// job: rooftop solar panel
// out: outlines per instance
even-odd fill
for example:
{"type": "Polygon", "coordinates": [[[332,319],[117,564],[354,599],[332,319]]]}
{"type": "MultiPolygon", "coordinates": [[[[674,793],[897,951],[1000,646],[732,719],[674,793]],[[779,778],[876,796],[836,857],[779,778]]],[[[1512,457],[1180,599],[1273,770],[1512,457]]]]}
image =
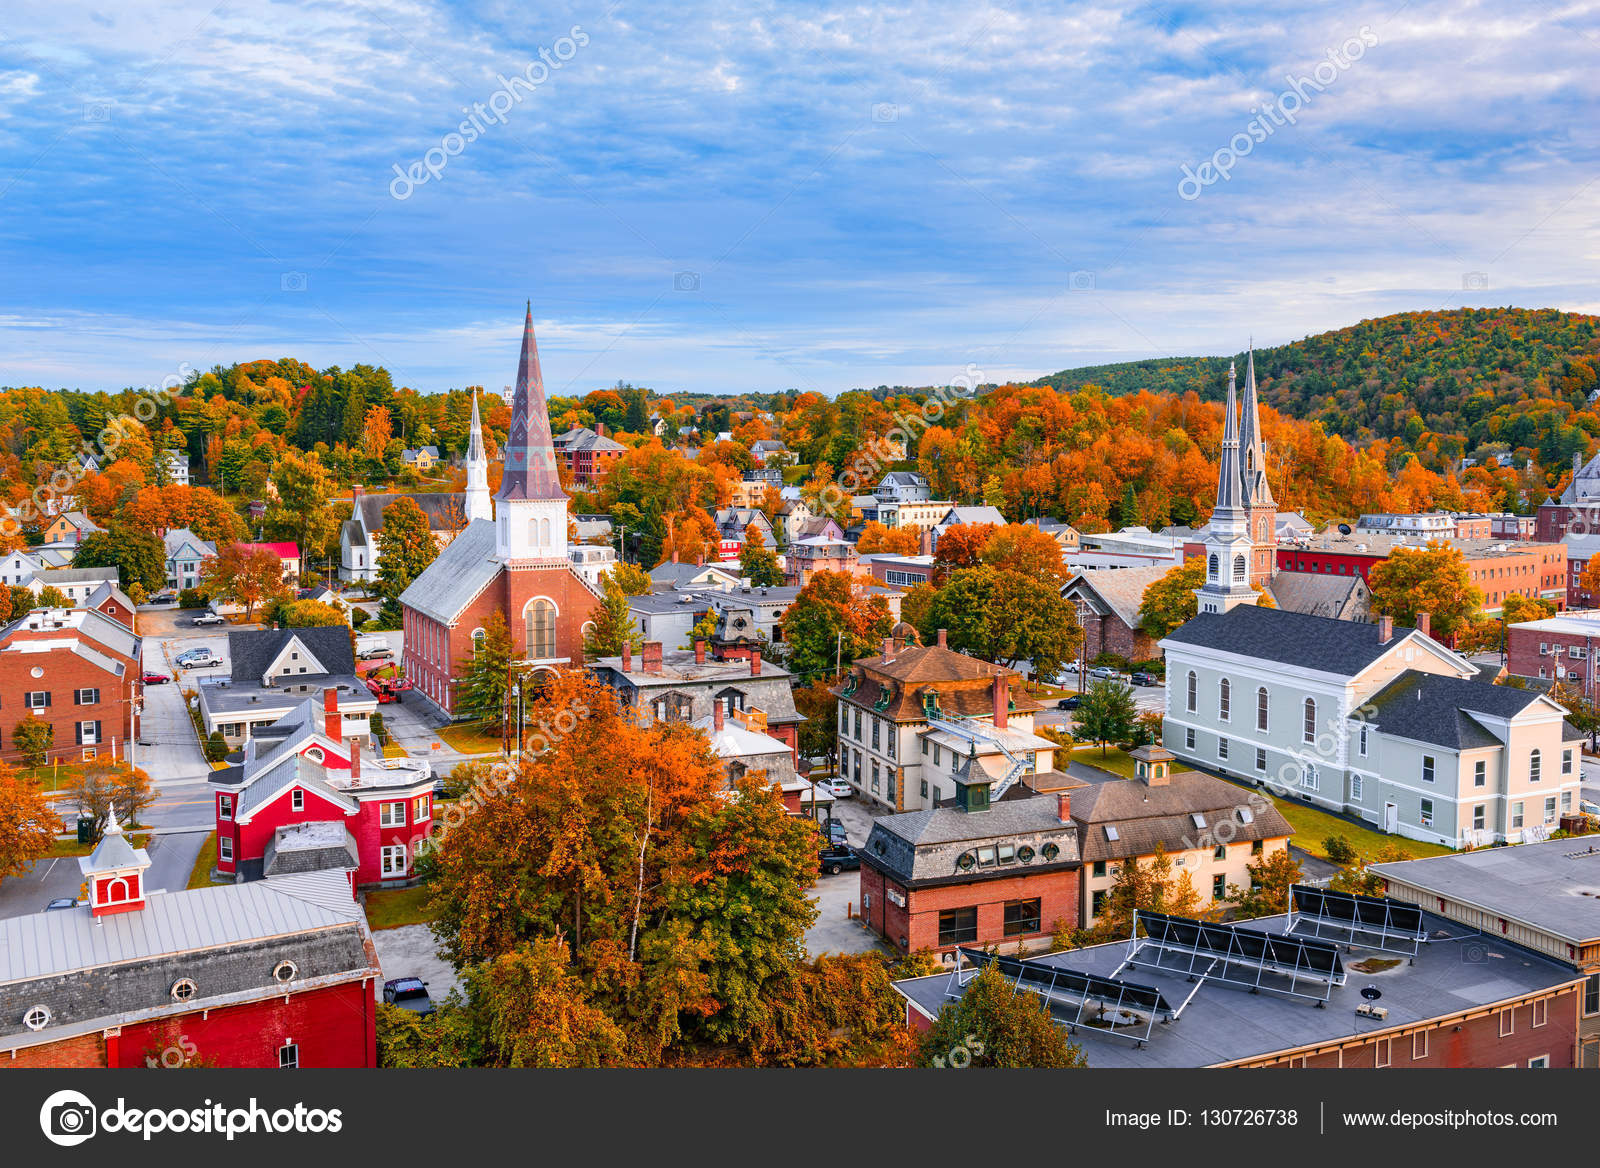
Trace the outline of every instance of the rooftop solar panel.
{"type": "MultiPolygon", "coordinates": [[[[1080,1026],[1142,1043],[1148,1039],[1156,1020],[1168,1021],[1177,1014],[1158,989],[1095,974],[964,948],[957,950],[961,961],[979,970],[991,964],[1013,980],[1014,986],[1044,997],[1053,1016],[1066,1023],[1070,1030],[1080,1026]]],[[[963,970],[959,965],[946,996],[959,997],[958,987],[964,987],[963,970]]]]}
{"type": "Polygon", "coordinates": [[[1127,964],[1257,990],[1265,989],[1326,1002],[1334,985],[1343,985],[1346,977],[1338,947],[1324,941],[1286,934],[1273,934],[1232,925],[1198,921],[1140,910],[1136,915],[1136,935],[1130,942],[1127,964]]]}
{"type": "Polygon", "coordinates": [[[1292,889],[1293,910],[1288,932],[1320,939],[1331,936],[1346,943],[1413,955],[1427,938],[1420,906],[1386,897],[1373,897],[1296,884],[1292,889]]]}

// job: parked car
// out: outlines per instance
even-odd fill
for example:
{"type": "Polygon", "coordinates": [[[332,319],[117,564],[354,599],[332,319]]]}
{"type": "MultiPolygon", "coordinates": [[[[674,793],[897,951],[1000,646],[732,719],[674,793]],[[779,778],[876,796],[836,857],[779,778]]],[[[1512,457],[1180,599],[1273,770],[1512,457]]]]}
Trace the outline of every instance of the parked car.
{"type": "Polygon", "coordinates": [[[1140,671],[1132,674],[1130,678],[1131,683],[1136,686],[1147,687],[1153,687],[1160,684],[1153,675],[1147,672],[1140,671]]]}
{"type": "Polygon", "coordinates": [[[1057,706],[1058,710],[1075,710],[1079,708],[1081,704],[1081,695],[1074,694],[1058,701],[1057,706]]]}
{"type": "Polygon", "coordinates": [[[143,673],[142,678],[143,684],[152,685],[165,684],[170,680],[169,676],[163,673],[147,671],[143,673]]]}
{"type": "Polygon", "coordinates": [[[192,622],[195,626],[214,626],[226,624],[226,618],[219,614],[211,612],[205,612],[200,615],[195,617],[192,622]]]}
{"type": "Polygon", "coordinates": [[[854,795],[854,788],[844,779],[835,777],[823,780],[819,784],[824,791],[836,798],[848,798],[854,795]]]}
{"type": "Polygon", "coordinates": [[[847,869],[860,869],[860,859],[847,844],[836,844],[820,851],[819,866],[821,871],[835,875],[847,869]]]}
{"type": "Polygon", "coordinates": [[[214,667],[222,664],[222,660],[207,650],[194,650],[181,655],[176,660],[176,664],[182,668],[193,669],[214,667]]]}
{"type": "Polygon", "coordinates": [[[55,911],[76,908],[79,902],[72,898],[57,898],[51,900],[46,906],[44,911],[55,911]]]}
{"type": "Polygon", "coordinates": [[[413,977],[407,977],[385,981],[383,989],[383,999],[385,1003],[416,1012],[424,1016],[432,1015],[435,1010],[427,991],[428,983],[413,977]]]}
{"type": "Polygon", "coordinates": [[[1075,674],[1079,672],[1080,668],[1078,661],[1068,661],[1061,666],[1060,672],[1065,673],[1071,673],[1075,674]]]}
{"type": "Polygon", "coordinates": [[[1094,668],[1090,672],[1090,677],[1101,680],[1110,679],[1115,679],[1118,675],[1116,670],[1110,667],[1104,666],[1094,668]]]}
{"type": "Polygon", "coordinates": [[[1580,800],[1579,805],[1579,811],[1585,815],[1600,818],[1600,806],[1588,800],[1580,800]]]}
{"type": "Polygon", "coordinates": [[[843,844],[847,842],[847,832],[844,824],[836,819],[829,819],[826,824],[825,834],[831,844],[843,844]]]}

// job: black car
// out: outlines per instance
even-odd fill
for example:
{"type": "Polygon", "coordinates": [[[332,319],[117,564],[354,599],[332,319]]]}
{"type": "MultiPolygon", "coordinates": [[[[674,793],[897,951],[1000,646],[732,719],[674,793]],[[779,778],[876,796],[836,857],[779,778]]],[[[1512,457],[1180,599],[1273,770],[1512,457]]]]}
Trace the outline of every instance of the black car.
{"type": "Polygon", "coordinates": [[[78,904],[77,900],[72,898],[57,898],[50,901],[47,905],[44,911],[55,911],[76,908],[78,904]]]}
{"type": "Polygon", "coordinates": [[[1061,710],[1075,710],[1079,708],[1081,704],[1081,695],[1074,694],[1058,701],[1057,708],[1061,710]]]}
{"type": "Polygon", "coordinates": [[[859,869],[861,860],[847,844],[835,844],[819,852],[819,867],[820,871],[835,875],[847,869],[859,869]]]}
{"type": "Polygon", "coordinates": [[[383,989],[383,999],[385,1003],[416,1012],[425,1017],[433,1014],[435,1010],[427,991],[427,983],[413,977],[408,977],[385,981],[383,989]]]}
{"type": "Polygon", "coordinates": [[[1145,672],[1134,672],[1130,679],[1132,684],[1136,686],[1149,687],[1158,685],[1156,680],[1152,674],[1145,672]]]}

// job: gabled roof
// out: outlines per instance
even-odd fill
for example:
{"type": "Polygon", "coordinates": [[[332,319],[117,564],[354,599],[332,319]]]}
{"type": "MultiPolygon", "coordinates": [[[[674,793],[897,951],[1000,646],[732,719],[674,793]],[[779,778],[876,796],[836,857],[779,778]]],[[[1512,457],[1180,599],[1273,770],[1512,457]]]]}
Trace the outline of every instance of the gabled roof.
{"type": "Polygon", "coordinates": [[[1431,645],[1437,644],[1413,629],[1397,626],[1387,643],[1379,641],[1380,626],[1245,605],[1241,605],[1221,614],[1199,614],[1164,638],[1161,645],[1196,646],[1352,678],[1414,636],[1431,645]]]}
{"type": "Polygon", "coordinates": [[[1003,527],[1007,522],[1001,512],[992,506],[957,506],[950,509],[938,526],[942,528],[955,525],[974,525],[991,524],[1003,527]]]}
{"type": "Polygon", "coordinates": [[[1288,837],[1295,830],[1267,800],[1253,799],[1239,787],[1196,770],[1171,773],[1167,785],[1150,786],[1139,780],[1119,779],[1091,784],[1071,793],[1071,814],[1082,830],[1080,849],[1084,863],[1155,854],[1158,844],[1170,854],[1212,845],[1195,842],[1226,822],[1231,829],[1228,840],[1251,841],[1288,837]],[[1116,828],[1117,839],[1110,839],[1105,829],[1108,824],[1116,828]],[[1207,826],[1201,828],[1193,816],[1200,815],[1207,826]]]}
{"type": "Polygon", "coordinates": [[[1502,740],[1473,715],[1483,715],[1496,720],[1513,718],[1533,705],[1547,705],[1552,713],[1561,708],[1541,692],[1472,680],[1465,680],[1407,670],[1369,700],[1375,711],[1372,722],[1385,734],[1459,750],[1500,745],[1502,740]]]}
{"type": "Polygon", "coordinates": [[[445,531],[465,523],[463,495],[455,492],[365,494],[355,502],[353,513],[358,511],[369,534],[375,536],[384,526],[383,513],[385,508],[403,498],[409,498],[423,511],[431,531],[445,531]]]}
{"type": "Polygon", "coordinates": [[[1062,590],[1064,595],[1075,588],[1081,588],[1093,594],[1128,628],[1139,627],[1139,612],[1146,589],[1173,569],[1170,565],[1107,569],[1087,569],[1078,571],[1062,590]]]}
{"type": "Polygon", "coordinates": [[[1314,572],[1280,571],[1272,577],[1269,589],[1280,610],[1309,615],[1345,619],[1366,616],[1369,611],[1370,591],[1360,575],[1340,576],[1314,572]]]}
{"type": "Polygon", "coordinates": [[[228,633],[232,681],[242,685],[259,685],[268,668],[292,640],[298,638],[330,674],[345,675],[355,674],[355,663],[348,630],[345,626],[327,626],[264,630],[233,630],[228,633]]]}
{"type": "Polygon", "coordinates": [[[58,586],[66,584],[117,582],[119,577],[117,568],[111,567],[77,568],[67,567],[46,569],[36,573],[35,580],[43,586],[58,586]]]}
{"type": "Polygon", "coordinates": [[[201,539],[188,527],[168,529],[163,538],[166,559],[176,558],[187,544],[201,558],[216,555],[215,543],[201,539]]]}
{"type": "Polygon", "coordinates": [[[359,809],[358,801],[330,786],[323,778],[318,765],[298,754],[290,754],[263,771],[239,792],[236,816],[238,823],[248,822],[257,810],[269,804],[296,786],[316,794],[328,802],[352,814],[359,809]]]}
{"type": "Polygon", "coordinates": [[[495,524],[491,519],[476,519],[448,544],[400,596],[400,603],[439,623],[450,624],[498,575],[503,566],[493,558],[496,550],[495,524]]]}

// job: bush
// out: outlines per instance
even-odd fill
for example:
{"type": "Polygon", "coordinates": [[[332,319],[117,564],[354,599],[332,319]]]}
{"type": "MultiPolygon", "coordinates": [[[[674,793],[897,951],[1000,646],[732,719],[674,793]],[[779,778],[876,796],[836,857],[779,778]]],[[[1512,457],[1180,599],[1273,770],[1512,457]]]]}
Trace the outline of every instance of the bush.
{"type": "Polygon", "coordinates": [[[370,716],[369,722],[372,735],[380,741],[380,744],[386,736],[386,727],[381,712],[374,711],[370,716]]]}
{"type": "Polygon", "coordinates": [[[358,629],[364,626],[367,622],[369,618],[367,611],[359,607],[351,606],[349,616],[351,626],[358,629]]]}
{"type": "Polygon", "coordinates": [[[1131,664],[1128,659],[1120,655],[1108,652],[1102,652],[1091,661],[1091,667],[1109,667],[1122,672],[1131,672],[1131,664]]]}
{"type": "Polygon", "coordinates": [[[1328,860],[1341,866],[1347,866],[1354,863],[1358,858],[1358,854],[1355,848],[1343,837],[1339,835],[1328,836],[1324,841],[1324,850],[1328,860]]]}
{"type": "Polygon", "coordinates": [[[183,609],[194,609],[206,607],[207,602],[197,589],[182,589],[178,595],[178,608],[183,609]]]}
{"type": "Polygon", "coordinates": [[[214,730],[206,740],[204,751],[207,760],[214,763],[224,761],[229,751],[226,741],[220,730],[214,730]]]}
{"type": "Polygon", "coordinates": [[[11,746],[20,753],[27,766],[34,767],[43,766],[54,738],[54,726],[30,713],[13,728],[11,746]]]}

